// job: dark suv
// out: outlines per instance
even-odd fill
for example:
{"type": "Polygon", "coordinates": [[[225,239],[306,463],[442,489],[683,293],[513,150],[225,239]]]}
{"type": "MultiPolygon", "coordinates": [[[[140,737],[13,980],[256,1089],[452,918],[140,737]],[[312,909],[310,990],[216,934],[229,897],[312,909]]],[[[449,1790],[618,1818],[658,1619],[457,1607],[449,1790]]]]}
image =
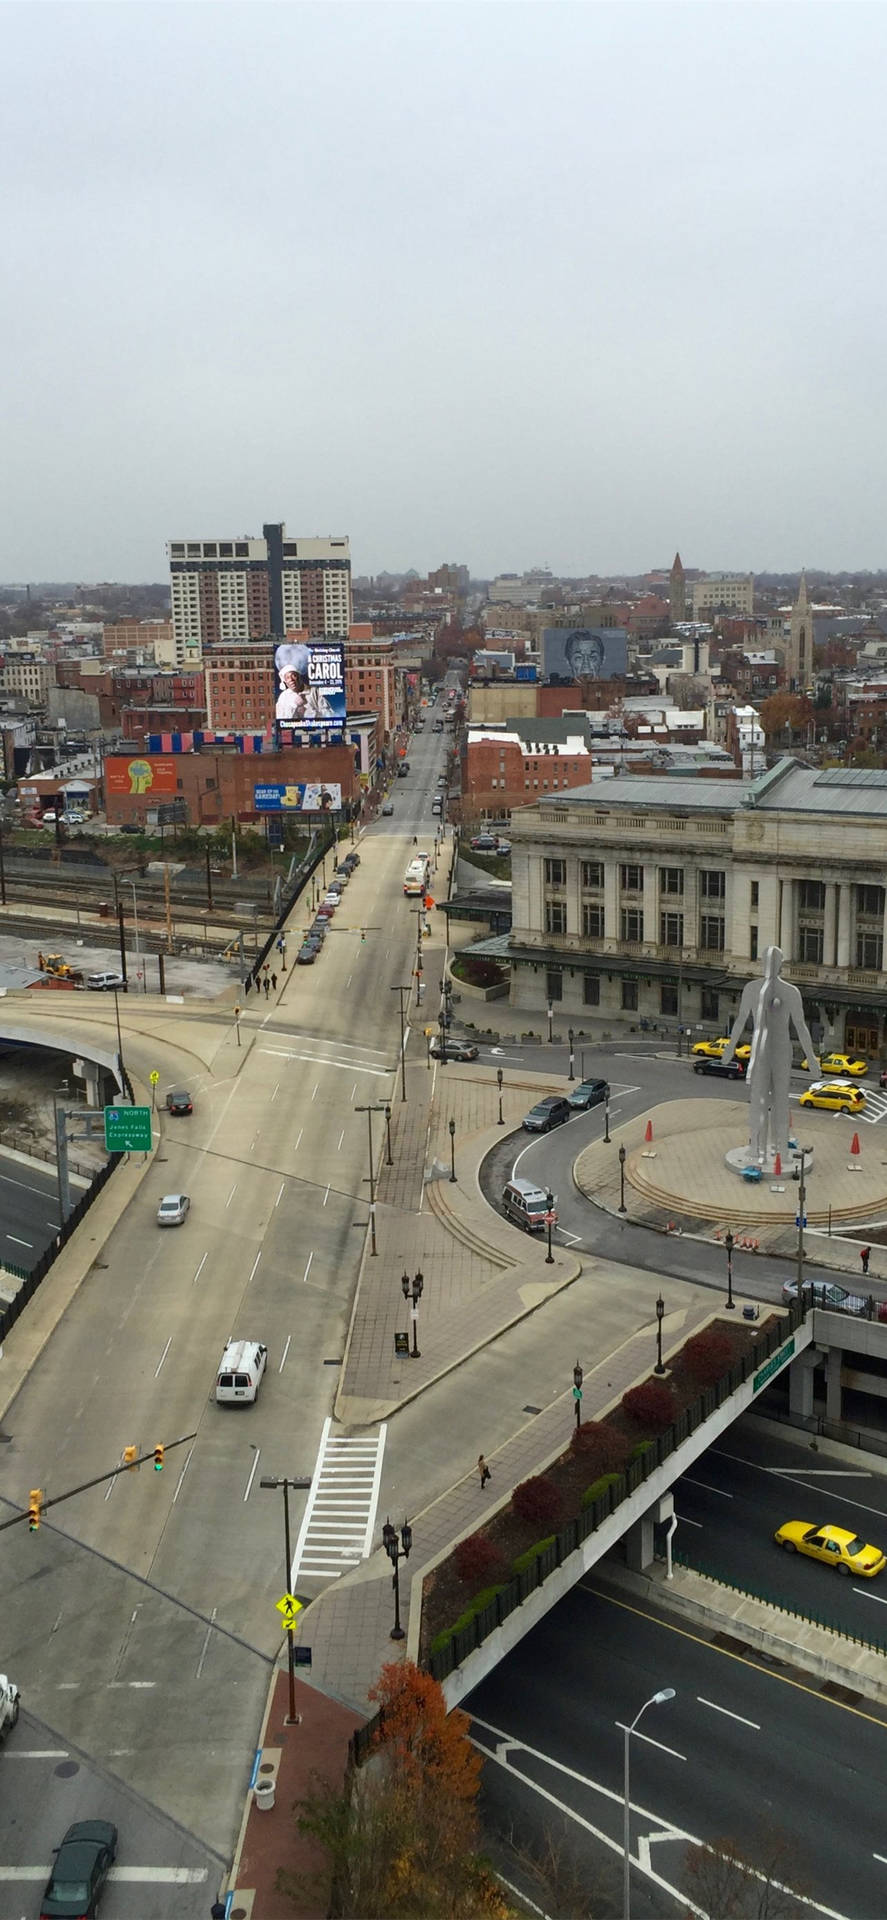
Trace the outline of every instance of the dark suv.
{"type": "Polygon", "coordinates": [[[747,1061],[734,1059],[728,1063],[706,1056],[697,1056],[693,1061],[693,1072],[734,1080],[746,1077],[747,1067],[747,1061]]]}
{"type": "Polygon", "coordinates": [[[567,1100],[559,1096],[547,1096],[535,1105],[523,1119],[522,1125],[525,1130],[536,1132],[546,1132],[567,1121],[573,1116],[567,1100]]]}

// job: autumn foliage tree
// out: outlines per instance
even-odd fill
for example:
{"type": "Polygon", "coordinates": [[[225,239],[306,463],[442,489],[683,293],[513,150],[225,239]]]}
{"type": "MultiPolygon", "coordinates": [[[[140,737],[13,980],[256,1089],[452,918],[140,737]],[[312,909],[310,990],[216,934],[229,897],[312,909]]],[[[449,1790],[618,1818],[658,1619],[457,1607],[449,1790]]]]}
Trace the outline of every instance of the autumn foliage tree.
{"type": "Polygon", "coordinates": [[[801,732],[808,726],[814,711],[811,701],[805,696],[784,691],[780,691],[763,700],[759,709],[759,717],[767,740],[775,740],[780,734],[801,732]]]}
{"type": "MultiPolygon", "coordinates": [[[[410,1661],[387,1663],[369,1696],[381,1710],[372,1756],[339,1792],[321,1782],[299,1809],[299,1829],[322,1847],[332,1888],[331,1913],[379,1920],[475,1920],[475,1916],[507,1920],[509,1909],[500,1896],[498,1885],[478,1858],[478,1821],[476,1803],[483,1760],[469,1738],[470,1718],[458,1709],[449,1713],[439,1684],[410,1661]]],[[[280,1874],[280,1885],[298,1904],[305,1892],[304,1881],[280,1874]]]]}

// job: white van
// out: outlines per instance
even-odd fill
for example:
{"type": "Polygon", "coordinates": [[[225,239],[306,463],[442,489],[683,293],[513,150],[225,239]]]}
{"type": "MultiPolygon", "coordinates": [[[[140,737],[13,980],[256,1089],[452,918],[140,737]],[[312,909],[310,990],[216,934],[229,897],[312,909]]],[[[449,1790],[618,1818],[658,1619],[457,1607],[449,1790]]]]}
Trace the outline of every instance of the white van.
{"type": "Polygon", "coordinates": [[[252,1340],[230,1340],[226,1347],[221,1360],[217,1378],[215,1397],[217,1402],[224,1403],[237,1402],[250,1403],[255,1401],[267,1365],[267,1346],[252,1340]]]}

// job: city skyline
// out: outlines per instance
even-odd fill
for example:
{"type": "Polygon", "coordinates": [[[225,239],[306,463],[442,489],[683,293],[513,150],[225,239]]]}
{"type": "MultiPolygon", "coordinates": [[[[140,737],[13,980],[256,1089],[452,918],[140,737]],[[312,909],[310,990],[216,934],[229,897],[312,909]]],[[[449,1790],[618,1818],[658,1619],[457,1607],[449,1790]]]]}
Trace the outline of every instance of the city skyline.
{"type": "Polygon", "coordinates": [[[4,11],[9,81],[5,172],[7,296],[1,326],[8,380],[0,576],[157,581],[170,529],[257,528],[260,511],[319,535],[347,527],[356,575],[431,569],[453,553],[479,578],[543,563],[565,577],[639,575],[680,549],[690,567],[772,571],[877,569],[887,563],[880,505],[887,476],[882,434],[884,268],[871,244],[883,199],[878,86],[887,22],[878,6],[378,6],[8,6],[4,11]]]}

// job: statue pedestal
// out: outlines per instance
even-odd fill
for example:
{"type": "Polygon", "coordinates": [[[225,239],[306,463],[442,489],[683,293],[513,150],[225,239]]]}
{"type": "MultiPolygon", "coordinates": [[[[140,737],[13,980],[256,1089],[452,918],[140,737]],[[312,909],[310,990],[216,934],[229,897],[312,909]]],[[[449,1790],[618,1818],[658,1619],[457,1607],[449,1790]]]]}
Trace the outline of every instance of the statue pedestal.
{"type": "MultiPolygon", "coordinates": [[[[787,1181],[799,1173],[801,1153],[796,1141],[790,1141],[787,1151],[781,1154],[781,1172],[777,1174],[774,1167],[775,1153],[769,1149],[763,1159],[755,1160],[749,1145],[729,1149],[724,1156],[725,1164],[731,1172],[741,1177],[750,1177],[756,1172],[762,1182],[787,1181]]],[[[804,1150],[805,1182],[814,1163],[814,1149],[805,1145],[804,1150]]]]}

